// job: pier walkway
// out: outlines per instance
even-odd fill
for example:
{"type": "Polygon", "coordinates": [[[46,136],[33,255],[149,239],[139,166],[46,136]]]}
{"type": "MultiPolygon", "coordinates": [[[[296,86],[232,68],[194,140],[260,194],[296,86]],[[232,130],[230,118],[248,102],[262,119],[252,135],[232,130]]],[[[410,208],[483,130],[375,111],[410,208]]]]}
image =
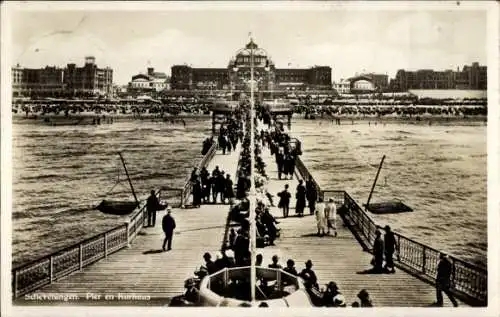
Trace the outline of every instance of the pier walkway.
{"type": "MultiPolygon", "coordinates": [[[[172,251],[162,252],[162,245],[164,237],[161,226],[161,221],[165,212],[158,213],[155,227],[143,228],[129,247],[121,250],[79,271],[58,280],[46,286],[29,295],[32,299],[38,295],[51,294],[61,294],[70,298],[68,302],[52,300],[48,301],[38,300],[28,300],[24,297],[17,298],[14,303],[23,305],[66,304],[75,303],[93,305],[114,305],[166,305],[173,296],[179,295],[184,292],[184,281],[194,273],[204,262],[202,257],[205,251],[213,254],[220,249],[224,234],[229,205],[217,204],[206,204],[199,208],[181,209],[173,209],[172,213],[177,225],[173,238],[172,251]],[[79,298],[71,299],[72,295],[79,298]]],[[[231,174],[231,178],[235,183],[241,143],[236,150],[224,156],[219,150],[207,166],[209,173],[218,165],[220,169],[231,174]]]]}
{"type": "MultiPolygon", "coordinates": [[[[291,197],[290,209],[288,218],[283,218],[282,210],[276,207],[271,207],[271,214],[276,217],[281,229],[281,236],[275,242],[275,246],[270,246],[258,249],[256,253],[261,253],[264,259],[263,264],[266,266],[271,263],[271,257],[276,254],[280,259],[280,264],[285,268],[287,259],[293,259],[298,273],[305,267],[305,263],[309,258],[313,263],[313,268],[318,278],[318,282],[322,288],[330,281],[336,282],[340,290],[344,295],[348,305],[357,300],[357,294],[362,289],[366,289],[369,293],[375,307],[427,307],[436,301],[436,292],[435,287],[401,270],[397,270],[395,274],[359,274],[357,273],[371,268],[370,262],[373,254],[364,251],[350,230],[344,226],[341,218],[337,215],[337,225],[338,233],[337,237],[330,236],[318,237],[315,216],[310,214],[307,206],[304,211],[304,217],[295,217],[295,194],[298,183],[297,173],[292,180],[278,179],[277,166],[268,148],[263,148],[262,157],[266,165],[266,173],[269,177],[268,190],[274,197],[274,205],[278,205],[279,199],[276,194],[283,190],[285,184],[289,184],[289,190],[291,197]]],[[[444,294],[444,306],[453,306],[444,294]]],[[[459,305],[465,305],[459,301],[459,305]]]]}

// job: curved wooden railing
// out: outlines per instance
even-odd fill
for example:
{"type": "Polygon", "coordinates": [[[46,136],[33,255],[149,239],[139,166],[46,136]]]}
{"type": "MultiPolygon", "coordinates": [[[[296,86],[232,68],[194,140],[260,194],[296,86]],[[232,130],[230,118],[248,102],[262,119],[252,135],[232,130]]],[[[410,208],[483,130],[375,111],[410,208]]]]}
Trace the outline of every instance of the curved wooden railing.
{"type": "MultiPolygon", "coordinates": [[[[401,268],[435,286],[438,262],[441,252],[436,249],[398,233],[394,232],[396,239],[395,264],[401,268]]],[[[358,204],[348,193],[342,190],[321,190],[320,185],[312,178],[323,200],[333,198],[338,207],[342,206],[343,211],[340,215],[366,251],[372,252],[377,229],[384,233],[383,227],[377,224],[358,204]]],[[[487,306],[487,292],[488,286],[487,269],[464,261],[452,255],[448,255],[452,264],[451,291],[462,300],[473,306],[487,306]]],[[[296,164],[297,170],[302,178],[308,179],[311,174],[301,159],[297,157],[296,164]]]]}
{"type": "MultiPolygon", "coordinates": [[[[204,166],[205,168],[215,155],[218,147],[218,141],[216,140],[215,139],[212,145],[208,151],[201,160],[197,166],[198,170],[201,170],[204,166]]],[[[192,184],[190,181],[191,174],[187,176],[182,192],[182,207],[188,205],[189,199],[192,193],[192,184]]]]}
{"type": "MultiPolygon", "coordinates": [[[[142,228],[147,216],[146,204],[143,201],[124,223],[103,233],[98,234],[87,239],[15,268],[12,271],[12,294],[14,298],[18,297],[33,291],[69,274],[82,269],[87,266],[119,250],[128,246],[142,228]]],[[[182,188],[166,188],[156,191],[157,198],[162,199],[161,194],[170,193],[167,198],[171,206],[176,207],[180,207],[182,188]]]]}

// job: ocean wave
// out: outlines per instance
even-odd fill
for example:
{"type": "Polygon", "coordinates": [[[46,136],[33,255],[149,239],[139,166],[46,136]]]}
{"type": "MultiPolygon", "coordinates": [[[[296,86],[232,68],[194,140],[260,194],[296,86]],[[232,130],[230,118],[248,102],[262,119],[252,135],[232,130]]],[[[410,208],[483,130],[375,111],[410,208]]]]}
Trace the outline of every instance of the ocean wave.
{"type": "Polygon", "coordinates": [[[407,131],[401,130],[396,130],[395,132],[402,134],[407,134],[412,135],[410,134],[415,134],[415,133],[407,131]]]}
{"type": "Polygon", "coordinates": [[[462,161],[463,159],[459,157],[433,157],[430,159],[434,162],[447,162],[462,161]]]}

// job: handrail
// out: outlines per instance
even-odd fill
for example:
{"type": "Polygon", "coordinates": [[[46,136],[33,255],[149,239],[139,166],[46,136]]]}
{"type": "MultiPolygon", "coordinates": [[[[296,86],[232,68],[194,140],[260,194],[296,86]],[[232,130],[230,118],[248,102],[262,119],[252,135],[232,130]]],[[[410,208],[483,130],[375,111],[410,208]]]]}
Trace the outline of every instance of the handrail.
{"type": "MultiPolygon", "coordinates": [[[[42,256],[34,260],[16,267],[12,269],[12,291],[13,299],[33,291],[53,282],[58,279],[83,268],[117,251],[129,246],[139,231],[143,228],[147,215],[146,204],[141,204],[129,217],[128,221],[104,232],[95,235],[72,245],[56,251],[48,255],[42,256]]],[[[174,188],[162,187],[163,188],[154,192],[159,198],[162,192],[171,191],[178,192],[179,202],[172,207],[180,207],[182,198],[182,188],[174,188]]]]}
{"type": "MultiPolygon", "coordinates": [[[[211,160],[212,160],[216,153],[216,151],[218,147],[218,142],[219,141],[215,140],[214,141],[207,153],[204,156],[201,160],[197,167],[199,171],[200,170],[204,167],[206,167],[211,160]]],[[[192,192],[192,184],[190,180],[190,173],[187,178],[183,187],[182,198],[182,207],[186,206],[188,202],[188,200],[192,192]]]]}

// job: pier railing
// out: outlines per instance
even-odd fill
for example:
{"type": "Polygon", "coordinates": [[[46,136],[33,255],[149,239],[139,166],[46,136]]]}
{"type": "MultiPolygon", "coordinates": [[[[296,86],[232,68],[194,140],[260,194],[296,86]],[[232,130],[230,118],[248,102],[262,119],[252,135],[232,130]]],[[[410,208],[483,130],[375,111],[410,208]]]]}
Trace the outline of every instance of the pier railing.
{"type": "MultiPolygon", "coordinates": [[[[205,168],[215,155],[218,147],[218,141],[216,140],[215,139],[212,145],[208,151],[201,160],[197,166],[198,170],[201,170],[204,166],[205,168]]],[[[190,181],[190,176],[189,174],[185,182],[182,193],[182,207],[188,205],[189,199],[191,195],[192,191],[192,184],[190,181]]]]}
{"type": "MultiPolygon", "coordinates": [[[[435,286],[438,264],[441,251],[407,237],[394,231],[396,242],[396,249],[394,255],[395,264],[401,268],[435,286]]],[[[314,181],[320,195],[325,201],[332,197],[338,207],[339,213],[365,250],[371,252],[376,235],[376,231],[380,230],[384,234],[383,226],[379,226],[367,213],[347,192],[338,190],[321,190],[318,183],[314,181]]],[[[460,299],[473,306],[487,306],[487,291],[488,285],[487,270],[479,266],[469,263],[451,255],[447,255],[452,264],[451,291],[460,299]]],[[[311,174],[299,156],[296,161],[296,167],[302,178],[308,179],[311,174]]]]}
{"type": "MultiPolygon", "coordinates": [[[[23,265],[12,270],[12,294],[14,298],[18,297],[36,290],[76,271],[78,271],[91,264],[106,257],[111,254],[130,245],[141,229],[142,229],[147,218],[147,213],[146,204],[142,203],[130,217],[126,222],[103,233],[98,234],[87,239],[23,265]]],[[[181,207],[182,188],[169,188],[165,187],[155,193],[160,200],[167,199],[171,207],[181,207]]]]}

